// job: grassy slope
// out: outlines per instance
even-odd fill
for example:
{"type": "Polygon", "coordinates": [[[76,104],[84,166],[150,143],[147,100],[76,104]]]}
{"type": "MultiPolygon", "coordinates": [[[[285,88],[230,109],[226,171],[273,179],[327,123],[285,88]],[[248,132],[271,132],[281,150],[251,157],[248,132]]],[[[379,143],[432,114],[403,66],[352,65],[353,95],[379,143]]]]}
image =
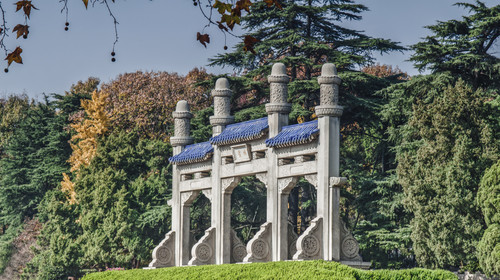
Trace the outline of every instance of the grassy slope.
{"type": "Polygon", "coordinates": [[[112,280],[116,279],[125,280],[138,280],[183,279],[193,279],[197,280],[206,279],[307,279],[313,280],[320,279],[357,279],[361,280],[370,279],[390,279],[394,280],[413,279],[439,280],[450,279],[458,279],[453,273],[441,270],[414,269],[408,270],[385,270],[367,271],[355,269],[349,267],[335,262],[317,261],[289,261],[287,262],[276,262],[244,264],[217,265],[188,267],[177,267],[149,270],[141,270],[143,269],[120,271],[111,271],[88,274],[81,280],[112,280]]]}

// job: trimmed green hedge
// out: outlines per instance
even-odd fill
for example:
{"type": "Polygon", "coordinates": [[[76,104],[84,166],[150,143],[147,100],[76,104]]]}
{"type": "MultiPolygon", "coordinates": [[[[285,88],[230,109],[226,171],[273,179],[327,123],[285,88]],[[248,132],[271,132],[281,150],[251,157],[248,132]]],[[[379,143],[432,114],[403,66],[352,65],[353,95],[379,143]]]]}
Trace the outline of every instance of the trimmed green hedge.
{"type": "Polygon", "coordinates": [[[311,280],[322,279],[354,279],[358,280],[379,279],[401,280],[406,279],[416,279],[435,280],[458,279],[452,272],[441,270],[418,269],[398,270],[382,270],[368,271],[356,269],[335,262],[319,261],[288,261],[286,262],[276,262],[244,264],[215,265],[188,267],[176,267],[148,270],[141,269],[121,271],[110,271],[88,274],[81,280],[138,280],[183,279],[193,279],[197,280],[208,279],[284,279],[288,280],[297,279],[307,279],[311,280]]]}

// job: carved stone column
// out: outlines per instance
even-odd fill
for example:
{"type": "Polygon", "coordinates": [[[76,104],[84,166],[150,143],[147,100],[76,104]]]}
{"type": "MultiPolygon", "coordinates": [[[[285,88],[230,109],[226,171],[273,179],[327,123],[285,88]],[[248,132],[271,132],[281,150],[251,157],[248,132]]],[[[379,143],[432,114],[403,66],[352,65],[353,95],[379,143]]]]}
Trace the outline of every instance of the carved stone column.
{"type": "Polygon", "coordinates": [[[180,247],[179,256],[181,261],[180,265],[187,265],[190,259],[190,253],[191,249],[190,247],[192,243],[190,239],[190,207],[195,199],[201,191],[189,191],[187,192],[181,192],[181,208],[180,219],[181,223],[179,231],[179,236],[178,241],[179,239],[180,247]]]}
{"type": "Polygon", "coordinates": [[[288,225],[288,200],[291,190],[294,188],[298,181],[297,177],[287,177],[289,178],[278,179],[278,191],[279,195],[278,208],[278,216],[277,218],[278,222],[277,226],[278,236],[277,246],[278,258],[277,260],[287,260],[289,255],[288,251],[289,249],[289,242],[288,238],[289,234],[288,225]]]}
{"type": "Polygon", "coordinates": [[[214,98],[214,116],[210,116],[210,123],[213,127],[213,136],[219,135],[222,132],[226,125],[234,122],[234,116],[230,115],[230,104],[232,92],[229,88],[229,81],[225,78],[219,78],[216,82],[215,88],[211,93],[214,98]]]}
{"type": "Polygon", "coordinates": [[[269,131],[269,138],[276,136],[280,132],[282,127],[288,125],[288,115],[291,110],[291,104],[287,103],[288,93],[288,83],[290,79],[286,73],[286,66],[282,63],[275,63],[272,68],[271,75],[267,77],[270,84],[270,103],[266,104],[266,112],[268,113],[269,131]]]}
{"type": "Polygon", "coordinates": [[[339,92],[338,88],[341,81],[337,74],[337,70],[332,63],[323,64],[321,76],[317,78],[320,85],[320,105],[315,108],[316,114],[318,117],[318,126],[320,131],[318,151],[318,179],[318,186],[317,190],[318,204],[318,217],[323,217],[323,234],[322,251],[324,260],[331,260],[340,261],[340,227],[338,215],[339,209],[339,196],[335,189],[330,189],[330,177],[339,177],[339,162],[340,122],[340,118],[343,108],[338,105],[338,100],[339,92]]]}

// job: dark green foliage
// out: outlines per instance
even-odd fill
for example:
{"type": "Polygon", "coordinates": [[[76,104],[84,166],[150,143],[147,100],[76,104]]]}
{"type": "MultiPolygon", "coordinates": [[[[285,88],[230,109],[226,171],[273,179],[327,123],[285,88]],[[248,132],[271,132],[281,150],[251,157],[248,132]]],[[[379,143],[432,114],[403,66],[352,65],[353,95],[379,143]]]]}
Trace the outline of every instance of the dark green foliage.
{"type": "Polygon", "coordinates": [[[477,198],[477,203],[481,209],[484,216],[487,227],[478,246],[478,257],[482,270],[489,275],[500,275],[500,161],[499,161],[487,170],[481,180],[477,198]]]}
{"type": "Polygon", "coordinates": [[[386,52],[394,50],[404,50],[389,40],[377,38],[372,38],[358,31],[345,28],[340,26],[341,21],[357,20],[361,19],[360,13],[368,9],[364,5],[356,4],[349,0],[333,0],[321,1],[317,0],[299,1],[287,1],[280,1],[283,9],[273,8],[269,10],[264,2],[254,3],[249,14],[242,19],[242,26],[250,35],[260,40],[255,47],[256,54],[243,51],[244,44],[237,45],[233,53],[219,55],[212,61],[211,65],[230,66],[240,71],[250,71],[252,75],[261,74],[267,75],[273,62],[279,60],[291,67],[291,76],[293,80],[299,77],[310,79],[313,73],[318,72],[320,65],[327,61],[336,63],[340,69],[346,69],[358,65],[362,65],[371,62],[370,52],[375,51],[386,52]]]}
{"type": "Polygon", "coordinates": [[[426,37],[425,40],[412,46],[415,53],[410,59],[419,70],[429,69],[437,74],[447,72],[452,75],[460,77],[474,86],[486,88],[493,87],[497,89],[500,85],[500,59],[495,53],[494,47],[498,42],[500,34],[500,20],[498,16],[500,12],[500,5],[489,7],[479,1],[475,3],[457,3],[456,5],[469,9],[470,15],[464,17],[460,20],[450,20],[426,27],[432,31],[433,35],[426,37]]]}
{"type": "Polygon", "coordinates": [[[487,95],[480,90],[474,91],[460,80],[454,87],[450,86],[446,88],[437,96],[415,96],[412,115],[408,123],[401,128],[401,141],[397,147],[398,177],[405,191],[405,206],[415,215],[411,222],[413,246],[419,264],[428,267],[457,267],[462,263],[467,264],[475,261],[474,251],[483,229],[482,216],[474,202],[477,192],[478,184],[484,169],[488,167],[498,156],[499,141],[495,136],[495,128],[487,121],[491,114],[498,116],[498,110],[494,110],[486,103],[487,95]]]}
{"type": "Polygon", "coordinates": [[[24,95],[18,96],[12,95],[5,99],[0,99],[0,149],[3,155],[3,150],[13,132],[16,128],[18,123],[24,118],[31,105],[28,97],[24,95]]]}
{"type": "Polygon", "coordinates": [[[81,280],[112,280],[116,279],[125,280],[133,280],[186,279],[326,279],[351,279],[361,280],[380,279],[401,280],[405,279],[446,280],[458,279],[452,272],[440,270],[416,269],[393,271],[395,270],[374,270],[370,271],[355,269],[335,262],[317,261],[302,261],[300,262],[272,262],[264,263],[213,265],[190,267],[178,267],[150,270],[111,271],[107,272],[88,274],[81,280]]]}
{"type": "Polygon", "coordinates": [[[136,268],[147,263],[151,257],[151,251],[169,229],[171,213],[166,201],[170,196],[170,184],[168,158],[171,154],[171,146],[158,140],[140,139],[135,131],[129,133],[119,132],[110,135],[101,140],[95,157],[89,166],[82,169],[79,178],[74,179],[78,204],[69,204],[66,196],[58,189],[47,195],[40,207],[42,210],[39,217],[46,223],[39,239],[40,249],[37,250],[37,256],[29,265],[28,275],[36,275],[40,279],[65,279],[69,276],[78,276],[83,268],[104,269],[108,267],[119,267],[136,268]]]}

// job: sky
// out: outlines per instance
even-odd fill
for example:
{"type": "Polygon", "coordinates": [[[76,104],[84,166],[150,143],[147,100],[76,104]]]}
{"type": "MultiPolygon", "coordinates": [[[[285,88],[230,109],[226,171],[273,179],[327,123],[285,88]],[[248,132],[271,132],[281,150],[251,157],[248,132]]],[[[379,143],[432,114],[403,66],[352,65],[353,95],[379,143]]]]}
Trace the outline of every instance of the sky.
{"type": "MultiPolygon", "coordinates": [[[[12,63],[8,73],[0,72],[0,98],[13,94],[26,94],[31,97],[39,99],[45,94],[62,93],[69,90],[72,84],[90,77],[97,77],[103,82],[109,82],[120,74],[128,72],[143,71],[165,71],[185,74],[195,67],[205,67],[208,72],[218,74],[233,72],[231,68],[207,67],[208,59],[219,53],[223,53],[225,43],[231,49],[240,39],[229,36],[225,38],[215,26],[204,29],[207,22],[197,7],[193,6],[192,0],[118,0],[110,6],[119,23],[118,28],[119,41],[115,49],[117,62],[111,62],[111,54],[114,38],[114,28],[112,19],[104,6],[99,4],[86,10],[81,0],[70,0],[68,17],[69,31],[64,30],[66,19],[65,13],[61,13],[62,4],[57,0],[33,0],[33,4],[40,10],[32,11],[29,36],[27,40],[10,35],[5,44],[12,49],[20,45],[23,49],[23,65],[12,63]],[[211,42],[206,48],[196,41],[196,32],[205,32],[210,34],[211,42]]],[[[453,6],[456,0],[360,0],[356,1],[367,6],[369,11],[362,13],[363,19],[359,21],[345,22],[343,26],[363,31],[367,36],[391,39],[407,46],[416,43],[431,33],[423,26],[435,24],[437,20],[458,19],[468,12],[462,8],[453,6]]],[[[404,53],[375,54],[378,63],[396,66],[411,75],[419,74],[409,61],[405,61],[412,55],[409,51],[404,53]]],[[[0,0],[7,12],[8,25],[13,25],[24,22],[19,12],[14,14],[15,6],[9,4],[14,0],[0,0]]],[[[498,4],[498,0],[486,0],[485,3],[489,6],[498,4]]],[[[0,70],[7,65],[3,60],[0,64],[0,70]]],[[[241,29],[235,32],[241,34],[241,29]]]]}

